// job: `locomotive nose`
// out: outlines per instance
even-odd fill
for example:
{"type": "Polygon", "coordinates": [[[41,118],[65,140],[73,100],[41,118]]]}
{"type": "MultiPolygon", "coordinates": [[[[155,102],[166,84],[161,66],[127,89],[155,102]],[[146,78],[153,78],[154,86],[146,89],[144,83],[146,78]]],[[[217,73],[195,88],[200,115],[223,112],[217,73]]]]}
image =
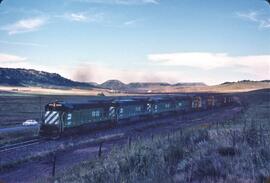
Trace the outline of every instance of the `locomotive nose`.
{"type": "Polygon", "coordinates": [[[59,124],[59,113],[56,111],[47,111],[44,116],[44,124],[57,125],[59,124]]]}

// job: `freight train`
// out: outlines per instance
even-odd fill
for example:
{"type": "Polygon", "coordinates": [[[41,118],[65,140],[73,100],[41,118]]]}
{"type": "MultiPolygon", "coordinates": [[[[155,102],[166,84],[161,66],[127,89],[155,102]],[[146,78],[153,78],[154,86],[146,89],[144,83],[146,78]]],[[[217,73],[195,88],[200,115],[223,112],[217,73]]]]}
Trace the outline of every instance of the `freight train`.
{"type": "Polygon", "coordinates": [[[183,96],[163,96],[141,97],[127,97],[124,99],[112,99],[92,100],[85,102],[77,102],[57,101],[50,103],[45,106],[45,111],[40,130],[40,136],[47,136],[57,138],[64,134],[70,134],[67,132],[89,129],[99,129],[111,127],[131,121],[134,122],[143,119],[157,118],[162,116],[179,115],[186,113],[218,108],[233,104],[233,96],[222,94],[193,94],[195,95],[183,96]]]}

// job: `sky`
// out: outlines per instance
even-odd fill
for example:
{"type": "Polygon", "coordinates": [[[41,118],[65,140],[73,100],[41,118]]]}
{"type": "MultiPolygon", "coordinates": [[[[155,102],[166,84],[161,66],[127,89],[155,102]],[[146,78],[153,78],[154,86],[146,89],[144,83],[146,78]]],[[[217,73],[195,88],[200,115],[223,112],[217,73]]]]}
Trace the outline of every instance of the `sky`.
{"type": "Polygon", "coordinates": [[[45,71],[58,73],[66,77],[77,81],[94,82],[101,83],[109,79],[118,79],[126,83],[133,82],[167,82],[171,83],[184,82],[203,82],[207,84],[217,84],[227,81],[235,81],[247,79],[254,80],[270,79],[270,5],[263,0],[178,0],[48,0],[44,1],[38,0],[4,0],[0,5],[0,67],[36,69],[45,71]]]}

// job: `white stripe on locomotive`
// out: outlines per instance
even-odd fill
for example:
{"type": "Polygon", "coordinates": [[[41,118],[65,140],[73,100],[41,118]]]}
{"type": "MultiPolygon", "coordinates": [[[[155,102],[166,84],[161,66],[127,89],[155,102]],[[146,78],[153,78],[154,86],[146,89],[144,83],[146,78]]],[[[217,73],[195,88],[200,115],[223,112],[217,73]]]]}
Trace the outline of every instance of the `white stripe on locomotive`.
{"type": "Polygon", "coordinates": [[[151,104],[149,102],[147,105],[147,111],[150,112],[151,112],[151,104]]]}
{"type": "Polygon", "coordinates": [[[47,116],[53,111],[46,111],[45,116],[44,114],[45,118],[47,118],[47,116]]]}
{"type": "Polygon", "coordinates": [[[110,107],[109,110],[109,115],[110,117],[114,117],[115,115],[115,108],[114,107],[110,107]]]}
{"type": "Polygon", "coordinates": [[[54,111],[52,111],[45,119],[45,123],[47,123],[51,124],[52,119],[53,119],[57,116],[58,117],[59,116],[58,112],[54,111]]]}
{"type": "Polygon", "coordinates": [[[59,120],[59,114],[58,113],[53,117],[55,118],[52,118],[49,122],[49,124],[55,124],[53,123],[57,124],[59,120]]]}
{"type": "Polygon", "coordinates": [[[45,119],[45,123],[48,123],[51,119],[52,118],[58,113],[54,111],[51,111],[47,116],[45,119]]]}
{"type": "Polygon", "coordinates": [[[45,113],[44,122],[45,123],[47,123],[48,119],[52,114],[53,111],[48,111],[45,113]]]}

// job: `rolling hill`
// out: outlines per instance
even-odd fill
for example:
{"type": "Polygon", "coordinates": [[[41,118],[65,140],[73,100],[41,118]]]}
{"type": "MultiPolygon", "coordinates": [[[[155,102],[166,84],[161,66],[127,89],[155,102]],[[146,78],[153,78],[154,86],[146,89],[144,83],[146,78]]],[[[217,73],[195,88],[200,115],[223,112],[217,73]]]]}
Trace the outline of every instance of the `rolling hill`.
{"type": "Polygon", "coordinates": [[[109,80],[99,85],[99,87],[114,90],[123,90],[128,92],[131,91],[137,91],[137,90],[141,91],[145,91],[145,92],[149,90],[161,88],[168,88],[177,86],[178,87],[196,87],[207,86],[206,84],[202,83],[195,82],[187,83],[180,83],[172,84],[164,82],[134,82],[127,84],[124,83],[118,80],[109,80]]]}
{"type": "Polygon", "coordinates": [[[89,88],[93,87],[93,85],[88,83],[78,82],[65,78],[60,75],[56,73],[50,73],[42,71],[39,71],[31,69],[20,69],[4,68],[0,68],[0,85],[5,86],[31,86],[46,87],[50,88],[51,87],[64,87],[85,88],[89,88]]]}
{"type": "Polygon", "coordinates": [[[118,80],[109,80],[101,84],[96,83],[92,82],[79,82],[75,81],[65,78],[60,75],[56,73],[52,73],[30,69],[22,69],[0,68],[0,81],[1,91],[6,91],[31,92],[38,93],[43,90],[50,89],[50,92],[59,93],[65,93],[64,90],[66,90],[66,93],[72,94],[76,94],[80,93],[84,94],[95,95],[101,92],[106,93],[106,95],[114,95],[118,93],[133,94],[158,93],[170,93],[193,92],[237,92],[255,90],[259,89],[270,88],[270,80],[255,81],[245,80],[234,82],[225,82],[221,84],[209,86],[205,84],[200,82],[186,83],[187,82],[172,84],[164,82],[135,82],[126,84],[118,80]],[[26,87],[35,87],[28,90],[22,88],[26,87]],[[23,87],[19,89],[13,87],[23,87]],[[56,91],[51,91],[51,89],[58,90],[56,91]],[[68,88],[71,91],[67,91],[68,88]]]}

